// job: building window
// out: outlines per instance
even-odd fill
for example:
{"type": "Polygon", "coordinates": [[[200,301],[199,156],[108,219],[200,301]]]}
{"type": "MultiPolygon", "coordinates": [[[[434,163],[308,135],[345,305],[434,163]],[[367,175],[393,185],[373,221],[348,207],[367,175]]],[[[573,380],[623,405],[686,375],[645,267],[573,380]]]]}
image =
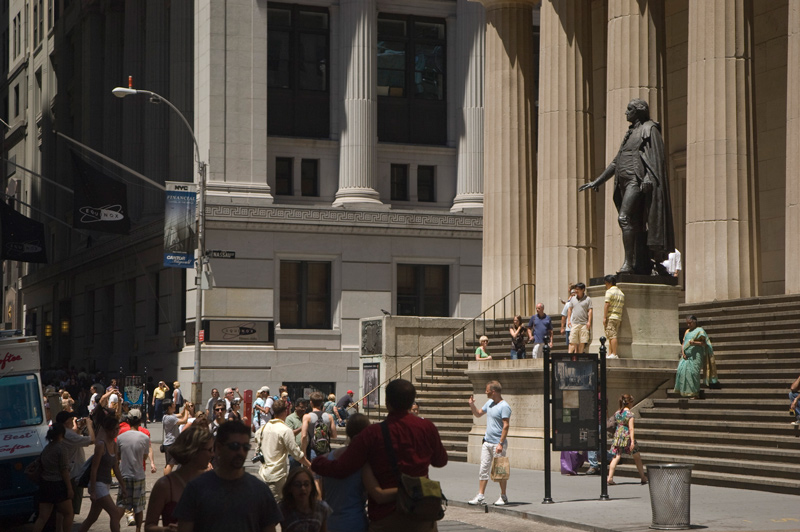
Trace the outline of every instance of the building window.
{"type": "Polygon", "coordinates": [[[303,159],[301,162],[301,196],[319,197],[319,161],[315,159],[303,159]]]}
{"type": "MultiPolygon", "coordinates": [[[[44,9],[43,0],[38,0],[38,16],[34,12],[34,24],[38,30],[38,39],[35,35],[34,41],[37,46],[43,39],[43,31],[44,9]]],[[[33,9],[36,11],[36,4],[33,9]]],[[[37,30],[35,28],[35,34],[37,30]]]]}
{"type": "Polygon", "coordinates": [[[393,142],[443,145],[447,142],[446,61],[446,32],[444,19],[436,19],[388,14],[379,14],[378,24],[378,135],[381,142],[393,142]]]}
{"type": "Polygon", "coordinates": [[[12,45],[11,43],[12,53],[12,58],[16,58],[18,54],[19,29],[18,18],[14,16],[13,24],[12,45]]]}
{"type": "Polygon", "coordinates": [[[20,91],[19,84],[17,84],[14,88],[14,111],[13,115],[15,118],[19,116],[20,102],[20,91]]]}
{"type": "Polygon", "coordinates": [[[423,202],[436,202],[435,187],[435,166],[419,166],[417,174],[417,189],[418,201],[423,202]]]}
{"type": "Polygon", "coordinates": [[[391,164],[391,200],[396,201],[409,201],[408,171],[408,165],[396,164],[391,164]]]}
{"type": "Polygon", "coordinates": [[[433,316],[442,317],[449,316],[449,265],[429,265],[397,264],[397,314],[408,316],[433,316]]]}
{"type": "Polygon", "coordinates": [[[268,6],[268,94],[268,134],[273,135],[324,138],[329,137],[330,122],[329,81],[330,77],[329,66],[330,46],[328,9],[270,2],[268,6]]]}
{"type": "Polygon", "coordinates": [[[33,42],[35,46],[38,42],[38,38],[39,34],[38,29],[38,21],[39,15],[38,4],[34,2],[33,9],[33,42]]]}
{"type": "Polygon", "coordinates": [[[293,195],[293,185],[292,181],[293,167],[293,158],[278,157],[276,160],[276,184],[275,191],[276,195],[293,195]]]}
{"type": "Polygon", "coordinates": [[[332,325],[331,284],[331,262],[293,261],[280,261],[280,321],[282,329],[330,329],[332,325]]]}

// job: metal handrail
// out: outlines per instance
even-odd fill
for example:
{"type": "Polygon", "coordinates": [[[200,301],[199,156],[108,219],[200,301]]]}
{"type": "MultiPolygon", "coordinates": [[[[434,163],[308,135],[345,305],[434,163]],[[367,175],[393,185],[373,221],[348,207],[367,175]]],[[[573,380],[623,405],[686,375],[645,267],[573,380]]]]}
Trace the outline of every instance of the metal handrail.
{"type": "MultiPolygon", "coordinates": [[[[526,283],[518,287],[451,334],[425,354],[420,354],[417,359],[393,374],[356,401],[357,405],[363,405],[365,399],[375,392],[386,386],[390,381],[400,378],[407,373],[412,381],[414,368],[419,366],[419,382],[424,382],[424,364],[427,360],[431,361],[431,372],[430,379],[432,383],[436,367],[434,362],[435,354],[441,351],[441,370],[444,375],[445,355],[445,346],[449,343],[452,349],[452,369],[455,370],[456,359],[456,349],[455,345],[457,338],[461,335],[461,356],[465,359],[467,330],[471,327],[473,338],[477,338],[481,335],[487,335],[487,315],[491,313],[491,324],[496,324],[498,320],[498,306],[502,305],[501,320],[508,319],[509,315],[506,312],[506,304],[510,303],[512,320],[517,314],[526,315],[530,314],[530,309],[528,305],[535,301],[535,283],[526,283]]],[[[364,410],[368,415],[371,409],[368,402],[364,410]]],[[[378,415],[380,414],[382,406],[379,401],[377,408],[378,415]]]]}

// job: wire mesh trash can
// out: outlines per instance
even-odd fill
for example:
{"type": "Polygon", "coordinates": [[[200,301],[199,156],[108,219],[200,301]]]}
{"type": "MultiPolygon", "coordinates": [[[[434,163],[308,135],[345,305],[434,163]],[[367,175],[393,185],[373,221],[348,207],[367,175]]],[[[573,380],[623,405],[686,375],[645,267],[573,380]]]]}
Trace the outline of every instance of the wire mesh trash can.
{"type": "Polygon", "coordinates": [[[652,520],[651,529],[667,530],[690,529],[690,493],[692,464],[650,464],[646,466],[649,479],[649,491],[651,500],[652,520]]]}

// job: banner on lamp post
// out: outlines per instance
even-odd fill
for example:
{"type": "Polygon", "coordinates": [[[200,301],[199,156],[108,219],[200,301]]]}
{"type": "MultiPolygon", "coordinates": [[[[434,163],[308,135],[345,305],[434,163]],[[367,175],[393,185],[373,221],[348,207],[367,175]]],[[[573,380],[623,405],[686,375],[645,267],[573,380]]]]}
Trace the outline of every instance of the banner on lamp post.
{"type": "Polygon", "coordinates": [[[164,239],[164,267],[194,268],[196,242],[196,234],[195,223],[196,219],[197,187],[195,183],[177,182],[166,182],[165,222],[164,239]]]}

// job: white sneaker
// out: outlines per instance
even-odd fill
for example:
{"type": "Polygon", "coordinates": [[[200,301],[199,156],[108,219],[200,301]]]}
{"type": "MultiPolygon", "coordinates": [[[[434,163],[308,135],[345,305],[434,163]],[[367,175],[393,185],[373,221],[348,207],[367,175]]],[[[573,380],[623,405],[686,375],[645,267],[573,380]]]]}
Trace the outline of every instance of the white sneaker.
{"type": "Polygon", "coordinates": [[[795,421],[791,422],[791,424],[792,426],[796,426],[800,425],[800,421],[795,421]]]}
{"type": "Polygon", "coordinates": [[[135,519],[133,515],[128,515],[127,518],[127,525],[130,526],[134,526],[135,524],[135,519]]]}
{"type": "Polygon", "coordinates": [[[619,357],[615,354],[609,354],[605,357],[608,359],[618,359],[619,357]]]}
{"type": "Polygon", "coordinates": [[[501,494],[500,498],[493,504],[496,506],[502,506],[508,504],[508,499],[506,495],[505,494],[501,494]]]}
{"type": "Polygon", "coordinates": [[[485,496],[481,494],[477,494],[472,500],[468,501],[469,506],[470,505],[486,505],[485,496]]]}

